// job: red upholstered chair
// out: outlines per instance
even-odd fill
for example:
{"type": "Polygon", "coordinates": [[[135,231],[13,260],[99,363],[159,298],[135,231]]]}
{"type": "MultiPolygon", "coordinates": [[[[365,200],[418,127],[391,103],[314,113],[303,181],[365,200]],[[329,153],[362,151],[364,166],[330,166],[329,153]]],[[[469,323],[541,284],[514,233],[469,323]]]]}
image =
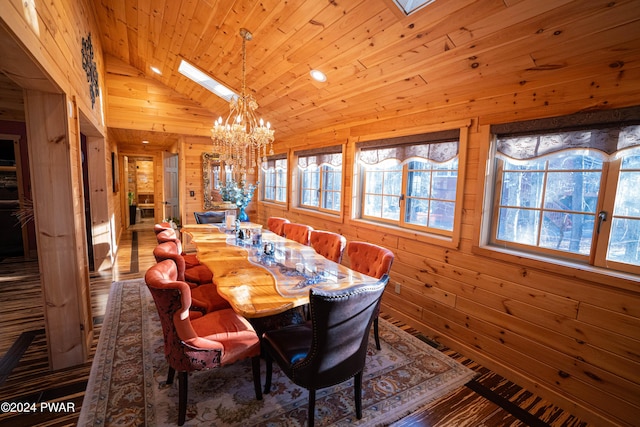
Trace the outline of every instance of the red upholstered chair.
{"type": "Polygon", "coordinates": [[[309,245],[309,241],[310,231],[314,229],[309,226],[303,224],[293,223],[285,223],[283,226],[284,237],[288,239],[296,241],[304,245],[309,245]]]}
{"type": "Polygon", "coordinates": [[[290,221],[288,219],[279,217],[270,217],[267,221],[267,228],[274,233],[280,236],[284,236],[283,227],[285,223],[289,223],[290,221]]]}
{"type": "Polygon", "coordinates": [[[160,232],[165,230],[172,229],[172,227],[170,223],[166,222],[162,222],[160,223],[154,224],[154,231],[156,235],[160,232]]]}
{"type": "MultiPolygon", "coordinates": [[[[175,249],[172,251],[183,259],[185,265],[184,274],[184,280],[188,282],[194,283],[197,285],[201,285],[213,282],[213,272],[209,268],[204,265],[199,263],[194,265],[193,262],[188,262],[189,256],[181,253],[179,251],[181,247],[179,239],[176,241],[168,241],[160,244],[163,244],[173,245],[175,249]]],[[[194,256],[193,256],[196,260],[198,259],[194,256]]]]}
{"type": "MultiPolygon", "coordinates": [[[[208,312],[223,309],[230,308],[230,304],[218,294],[216,286],[211,281],[213,276],[207,268],[203,265],[194,267],[186,271],[183,257],[177,251],[174,242],[165,242],[157,245],[153,252],[155,258],[157,262],[161,262],[165,260],[171,260],[176,264],[177,274],[177,280],[187,282],[192,290],[192,296],[193,306],[200,311],[208,312]],[[186,273],[189,271],[206,269],[210,278],[207,283],[204,278],[201,278],[203,283],[198,283],[191,280],[186,273]]],[[[206,274],[206,272],[200,273],[197,271],[189,275],[206,274]]]]}
{"type": "MultiPolygon", "coordinates": [[[[173,228],[169,227],[170,228],[160,229],[156,232],[156,236],[158,243],[162,243],[168,241],[172,241],[179,238],[173,228]]],[[[154,227],[154,232],[155,230],[155,225],[154,227]]]]}
{"type": "Polygon", "coordinates": [[[310,237],[309,242],[316,252],[324,257],[337,263],[340,263],[342,258],[343,252],[346,245],[346,238],[339,234],[327,231],[313,230],[310,233],[310,237]]]}
{"type": "Polygon", "coordinates": [[[182,248],[182,244],[178,236],[173,228],[170,228],[156,233],[156,236],[158,243],[170,242],[174,242],[177,247],[179,253],[184,257],[187,269],[200,264],[199,260],[198,260],[196,255],[192,254],[188,254],[184,253],[182,248]]]}
{"type": "Polygon", "coordinates": [[[262,397],[260,378],[260,342],[254,330],[248,321],[235,313],[232,309],[214,311],[194,320],[190,320],[189,311],[191,304],[191,289],[187,283],[177,280],[177,268],[172,260],[164,260],[149,268],[145,275],[145,281],[154,299],[162,325],[164,337],[164,350],[169,366],[167,384],[172,384],[176,371],[178,372],[179,388],[178,425],[183,425],[186,417],[187,389],[188,376],[190,372],[225,366],[246,358],[252,358],[253,379],[256,399],[261,401],[262,397]]]}
{"type": "MultiPolygon", "coordinates": [[[[350,262],[350,268],[354,270],[372,277],[379,278],[389,274],[394,258],[393,252],[383,247],[371,243],[355,241],[347,243],[346,252],[350,262]]],[[[378,329],[378,324],[379,306],[376,311],[373,324],[376,347],[379,351],[381,349],[378,329]]]]}

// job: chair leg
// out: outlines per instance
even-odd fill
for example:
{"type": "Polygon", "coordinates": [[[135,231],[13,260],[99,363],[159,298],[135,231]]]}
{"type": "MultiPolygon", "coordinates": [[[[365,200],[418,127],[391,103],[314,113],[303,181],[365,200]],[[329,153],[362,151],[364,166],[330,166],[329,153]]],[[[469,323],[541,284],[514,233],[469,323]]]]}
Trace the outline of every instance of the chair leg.
{"type": "Polygon", "coordinates": [[[376,317],[373,322],[374,334],[375,341],[376,347],[377,350],[381,350],[380,340],[379,335],[379,330],[378,317],[376,317]]]}
{"type": "Polygon", "coordinates": [[[178,420],[178,425],[181,426],[185,423],[186,413],[187,398],[188,376],[188,372],[184,371],[185,372],[179,372],[179,379],[178,377],[179,385],[179,397],[178,420]]]}
{"type": "Polygon", "coordinates": [[[355,375],[354,380],[354,386],[355,402],[357,420],[362,418],[362,371],[361,371],[355,375]]]}
{"type": "Polygon", "coordinates": [[[252,358],[252,369],[254,385],[255,393],[257,400],[262,400],[261,380],[260,377],[260,356],[256,356],[252,358]]]}
{"type": "Polygon", "coordinates": [[[269,395],[270,391],[271,384],[272,378],[272,361],[271,357],[267,353],[265,357],[266,367],[266,373],[265,382],[264,393],[269,395]]]}
{"type": "Polygon", "coordinates": [[[169,366],[167,378],[165,384],[169,385],[173,384],[173,382],[175,374],[175,370],[173,367],[169,366]]]}
{"type": "Polygon", "coordinates": [[[309,393],[308,414],[308,425],[309,427],[313,427],[314,426],[315,404],[315,398],[316,396],[315,389],[309,389],[309,393]]]}

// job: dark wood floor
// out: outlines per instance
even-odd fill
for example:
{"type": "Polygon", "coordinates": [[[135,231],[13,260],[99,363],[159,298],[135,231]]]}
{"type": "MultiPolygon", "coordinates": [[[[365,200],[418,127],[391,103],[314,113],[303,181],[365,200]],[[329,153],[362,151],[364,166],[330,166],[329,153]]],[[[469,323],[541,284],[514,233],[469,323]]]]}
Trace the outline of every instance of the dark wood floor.
{"type": "MultiPolygon", "coordinates": [[[[34,403],[55,401],[72,403],[75,410],[67,413],[8,414],[0,411],[0,426],[74,426],[77,422],[92,362],[67,369],[49,372],[48,365],[42,301],[37,260],[26,261],[21,258],[9,258],[0,262],[0,403],[8,401],[34,403]]],[[[398,427],[429,426],[435,427],[466,426],[514,426],[589,427],[586,423],[463,356],[432,342],[446,354],[478,372],[479,377],[457,391],[430,404],[422,410],[412,414],[398,423],[398,427]]],[[[147,220],[127,230],[122,236],[115,266],[111,271],[91,274],[91,291],[95,338],[92,346],[91,359],[96,347],[109,291],[112,281],[140,278],[154,261],[152,251],[156,243],[151,221],[147,220]]],[[[400,327],[428,341],[416,331],[383,314],[383,317],[400,327]]]]}

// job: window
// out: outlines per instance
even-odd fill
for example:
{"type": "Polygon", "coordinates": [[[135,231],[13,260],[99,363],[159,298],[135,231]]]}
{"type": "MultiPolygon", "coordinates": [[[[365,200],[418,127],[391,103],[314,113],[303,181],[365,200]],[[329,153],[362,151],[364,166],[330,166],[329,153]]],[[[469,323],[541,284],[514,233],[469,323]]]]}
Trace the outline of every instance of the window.
{"type": "Polygon", "coordinates": [[[514,249],[560,257],[598,266],[636,272],[640,271],[640,182],[640,124],[622,124],[618,125],[589,125],[579,129],[529,132],[516,134],[497,134],[494,152],[494,184],[493,205],[490,240],[492,244],[514,249]]]}
{"type": "Polygon", "coordinates": [[[411,137],[416,141],[402,143],[402,140],[376,141],[365,143],[360,147],[359,160],[362,179],[360,197],[362,218],[450,236],[453,232],[458,182],[458,169],[459,131],[433,134],[411,137]]]}
{"type": "Polygon", "coordinates": [[[287,197],[287,162],[286,155],[276,157],[275,156],[268,158],[268,159],[262,170],[263,176],[262,180],[263,184],[263,201],[286,203],[287,197]]]}
{"type": "Polygon", "coordinates": [[[342,155],[341,151],[335,152],[342,147],[333,147],[319,152],[306,152],[296,153],[298,157],[299,195],[298,206],[306,208],[335,213],[341,211],[342,171],[342,155]]]}

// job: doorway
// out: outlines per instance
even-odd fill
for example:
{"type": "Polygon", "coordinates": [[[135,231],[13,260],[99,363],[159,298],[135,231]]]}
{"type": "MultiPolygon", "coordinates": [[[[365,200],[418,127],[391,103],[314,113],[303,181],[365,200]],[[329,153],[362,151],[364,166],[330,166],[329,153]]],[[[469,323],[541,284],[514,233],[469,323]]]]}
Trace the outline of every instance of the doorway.
{"type": "Polygon", "coordinates": [[[83,185],[85,198],[84,196],[85,229],[86,233],[89,270],[91,271],[95,271],[95,265],[93,249],[93,244],[91,210],[89,181],[88,164],[87,160],[88,156],[87,151],[87,139],[85,135],[81,133],[80,135],[81,139],[82,165],[83,185]]]}
{"type": "Polygon", "coordinates": [[[136,156],[124,156],[128,163],[125,169],[127,172],[127,194],[129,194],[135,207],[130,210],[130,217],[135,211],[135,216],[131,218],[129,224],[131,225],[149,222],[153,222],[156,214],[156,182],[154,161],[154,157],[136,156]]]}
{"type": "Polygon", "coordinates": [[[178,154],[169,154],[164,159],[164,218],[174,220],[174,222],[178,222],[179,216],[179,180],[178,175],[179,171],[178,164],[178,154]]]}
{"type": "Polygon", "coordinates": [[[18,146],[19,138],[9,138],[9,136],[3,136],[0,140],[0,223],[9,225],[3,229],[3,237],[0,241],[0,258],[25,255],[25,249],[23,237],[23,227],[15,213],[20,210],[22,203],[21,169],[19,163],[19,148],[18,146]]]}

